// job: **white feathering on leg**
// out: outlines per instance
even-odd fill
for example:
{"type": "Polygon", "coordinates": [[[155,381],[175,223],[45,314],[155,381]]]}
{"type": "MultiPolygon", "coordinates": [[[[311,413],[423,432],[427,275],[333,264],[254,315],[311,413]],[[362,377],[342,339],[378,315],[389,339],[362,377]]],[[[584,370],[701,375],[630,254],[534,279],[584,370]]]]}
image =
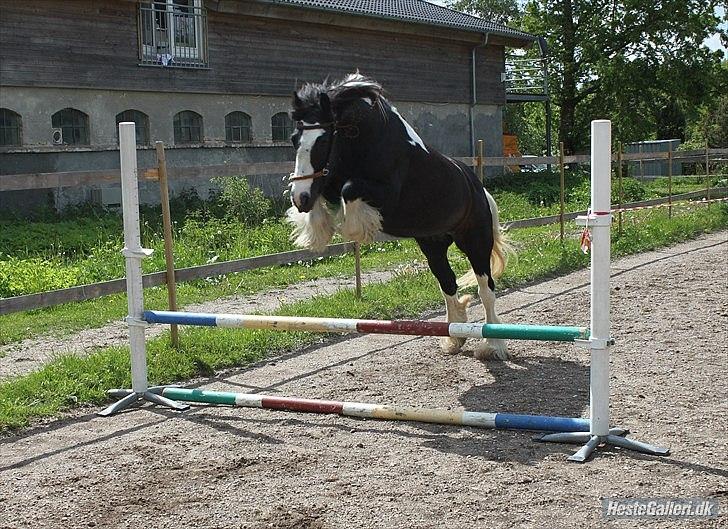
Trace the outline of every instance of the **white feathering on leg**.
{"type": "Polygon", "coordinates": [[[290,238],[296,246],[309,249],[315,252],[322,252],[332,239],[335,229],[334,220],[332,215],[326,206],[323,198],[319,197],[311,211],[307,213],[301,213],[294,207],[289,208],[287,212],[287,221],[294,227],[290,238]]]}
{"type": "MultiPolygon", "coordinates": [[[[502,339],[488,338],[476,348],[475,357],[481,360],[491,359],[496,360],[508,360],[510,357],[507,347],[506,341],[502,339]]],[[[488,285],[488,277],[485,275],[481,276],[477,276],[479,287],[478,292],[484,307],[487,323],[502,323],[495,310],[495,304],[496,298],[495,294],[488,285]]]]}
{"type": "MultiPolygon", "coordinates": [[[[467,308],[472,298],[469,294],[458,299],[457,295],[450,296],[444,293],[442,293],[446,303],[446,318],[448,323],[462,323],[467,322],[467,308]]],[[[457,354],[465,342],[464,338],[444,337],[440,339],[440,348],[447,354],[457,354]]]]}
{"type": "Polygon", "coordinates": [[[356,199],[352,201],[343,203],[344,219],[340,229],[341,234],[347,239],[364,244],[373,242],[376,236],[381,232],[382,226],[382,217],[379,211],[361,199],[356,199]]]}

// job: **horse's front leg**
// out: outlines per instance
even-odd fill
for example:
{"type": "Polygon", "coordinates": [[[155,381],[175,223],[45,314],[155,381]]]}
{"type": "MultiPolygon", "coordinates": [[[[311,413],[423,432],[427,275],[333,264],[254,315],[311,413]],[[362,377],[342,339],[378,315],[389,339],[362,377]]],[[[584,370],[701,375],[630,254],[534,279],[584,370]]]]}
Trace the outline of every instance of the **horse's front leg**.
{"type": "MultiPolygon", "coordinates": [[[[446,306],[446,318],[448,323],[456,322],[461,323],[467,322],[467,309],[472,297],[468,295],[458,298],[456,277],[447,259],[447,251],[452,242],[452,237],[445,235],[439,238],[415,239],[426,258],[431,271],[438,281],[446,306]]],[[[440,347],[446,354],[457,354],[466,341],[462,338],[442,337],[440,341],[440,347]]]]}
{"type": "MultiPolygon", "coordinates": [[[[483,304],[487,323],[493,324],[502,323],[495,309],[496,298],[495,293],[495,286],[491,269],[491,255],[493,251],[494,244],[490,229],[483,230],[475,229],[455,237],[456,245],[467,255],[472,267],[472,274],[466,274],[460,283],[462,287],[471,284],[470,278],[474,278],[477,283],[479,296],[483,304]]],[[[498,338],[489,338],[476,347],[475,357],[482,360],[490,359],[501,360],[510,359],[506,341],[498,338]]]]}
{"type": "Polygon", "coordinates": [[[361,243],[371,243],[382,230],[382,216],[380,209],[385,202],[387,190],[379,186],[362,181],[350,180],[342,187],[343,213],[344,217],[339,230],[344,238],[361,243]]]}

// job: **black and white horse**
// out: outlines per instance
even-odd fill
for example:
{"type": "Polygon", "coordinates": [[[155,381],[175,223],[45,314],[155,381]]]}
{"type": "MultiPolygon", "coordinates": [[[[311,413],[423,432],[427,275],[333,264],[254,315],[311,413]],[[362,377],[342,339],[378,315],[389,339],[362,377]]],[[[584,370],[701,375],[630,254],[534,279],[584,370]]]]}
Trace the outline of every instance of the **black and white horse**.
{"type": "MultiPolygon", "coordinates": [[[[465,322],[469,296],[457,297],[458,287],[477,286],[488,324],[501,322],[495,310],[494,279],[502,273],[507,261],[508,247],[501,233],[496,204],[469,167],[438,152],[427,145],[382,94],[382,86],[356,72],[337,82],[305,85],[294,94],[292,117],[296,122],[296,131],[292,137],[296,153],[295,169],[290,178],[292,206],[287,215],[294,228],[293,236],[297,245],[315,250],[322,250],[337,230],[347,239],[369,244],[381,232],[398,237],[413,237],[423,252],[444,296],[448,322],[465,322]],[[472,271],[458,281],[447,259],[447,251],[453,242],[465,253],[472,267],[472,271]]],[[[505,340],[488,339],[474,351],[477,358],[508,359],[505,340]]],[[[442,338],[443,351],[453,354],[461,349],[464,339],[442,338]]]]}

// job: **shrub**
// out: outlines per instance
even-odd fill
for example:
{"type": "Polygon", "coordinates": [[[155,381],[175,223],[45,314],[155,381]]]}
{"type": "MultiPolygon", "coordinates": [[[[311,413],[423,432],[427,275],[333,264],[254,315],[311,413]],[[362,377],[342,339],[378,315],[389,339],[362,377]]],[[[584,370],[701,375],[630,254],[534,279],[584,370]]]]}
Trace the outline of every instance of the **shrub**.
{"type": "Polygon", "coordinates": [[[78,284],[82,272],[76,267],[62,266],[57,262],[37,258],[24,260],[11,257],[6,260],[0,261],[0,297],[10,297],[25,294],[65,288],[78,284]]]}
{"type": "Polygon", "coordinates": [[[526,195],[529,202],[536,205],[548,206],[559,201],[560,191],[558,183],[555,185],[550,182],[539,181],[531,183],[527,190],[526,195]]]}
{"type": "Polygon", "coordinates": [[[226,217],[236,219],[248,226],[258,226],[271,214],[271,203],[259,188],[251,187],[244,176],[217,177],[212,181],[221,188],[217,199],[224,206],[226,217]]]}

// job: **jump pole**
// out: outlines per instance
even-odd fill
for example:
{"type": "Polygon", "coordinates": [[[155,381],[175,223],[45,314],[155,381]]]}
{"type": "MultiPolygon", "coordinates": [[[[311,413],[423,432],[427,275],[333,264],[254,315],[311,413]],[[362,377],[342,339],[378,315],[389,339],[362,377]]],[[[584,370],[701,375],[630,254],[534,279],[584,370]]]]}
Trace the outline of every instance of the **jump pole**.
{"type": "Polygon", "coordinates": [[[589,338],[589,329],[582,327],[502,324],[429,322],[413,320],[373,320],[253,315],[194,313],[170,311],[144,311],[143,320],[151,324],[172,324],[234,328],[336,333],[383,334],[427,336],[448,336],[458,338],[493,338],[572,342],[576,340],[589,338]]]}
{"type": "Polygon", "coordinates": [[[144,311],[141,260],[153,251],[141,247],[140,240],[135,132],[133,123],[119,123],[125,246],[122,252],[126,259],[131,364],[132,368],[132,388],[110,390],[108,394],[122,398],[98,414],[110,415],[141,399],[181,410],[189,408],[177,400],[304,412],[325,413],[396,420],[410,420],[481,427],[557,431],[537,438],[540,442],[585,443],[569,460],[583,462],[599,445],[612,445],[654,455],[668,455],[669,450],[626,438],[627,430],[609,427],[609,354],[614,341],[610,335],[609,297],[610,293],[611,157],[611,121],[592,121],[591,190],[592,206],[588,215],[577,218],[577,223],[592,229],[591,260],[591,328],[496,324],[450,324],[434,322],[358,320],[327,318],[311,318],[201,314],[160,311],[144,311]],[[333,401],[327,401],[194,390],[172,387],[148,387],[144,330],[148,323],[179,323],[197,325],[325,332],[357,332],[464,337],[490,337],[538,340],[572,341],[590,350],[590,419],[440,410],[333,401]]]}

